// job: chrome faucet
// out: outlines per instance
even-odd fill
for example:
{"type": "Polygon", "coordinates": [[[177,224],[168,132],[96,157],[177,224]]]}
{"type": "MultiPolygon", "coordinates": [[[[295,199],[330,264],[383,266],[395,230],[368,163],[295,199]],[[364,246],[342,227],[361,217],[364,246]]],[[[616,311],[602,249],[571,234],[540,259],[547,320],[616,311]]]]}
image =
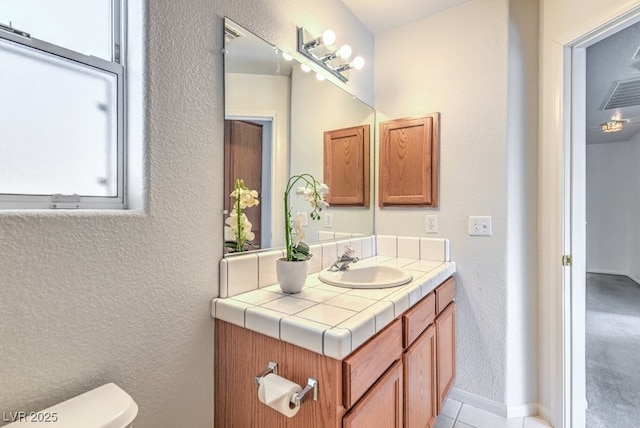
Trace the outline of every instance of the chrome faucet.
{"type": "Polygon", "coordinates": [[[353,254],[356,252],[350,247],[345,247],[345,251],[331,266],[328,270],[331,271],[344,271],[348,269],[350,264],[359,261],[358,257],[354,257],[353,254]]]}

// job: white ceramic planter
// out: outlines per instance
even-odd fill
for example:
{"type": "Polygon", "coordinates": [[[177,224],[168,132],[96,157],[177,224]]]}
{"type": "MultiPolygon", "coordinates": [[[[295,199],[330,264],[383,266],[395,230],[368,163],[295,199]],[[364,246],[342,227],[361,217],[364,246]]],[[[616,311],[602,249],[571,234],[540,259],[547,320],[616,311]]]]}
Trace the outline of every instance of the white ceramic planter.
{"type": "Polygon", "coordinates": [[[306,280],[309,262],[308,260],[304,261],[288,261],[285,259],[276,259],[276,270],[278,282],[283,292],[289,294],[301,292],[306,280]]]}

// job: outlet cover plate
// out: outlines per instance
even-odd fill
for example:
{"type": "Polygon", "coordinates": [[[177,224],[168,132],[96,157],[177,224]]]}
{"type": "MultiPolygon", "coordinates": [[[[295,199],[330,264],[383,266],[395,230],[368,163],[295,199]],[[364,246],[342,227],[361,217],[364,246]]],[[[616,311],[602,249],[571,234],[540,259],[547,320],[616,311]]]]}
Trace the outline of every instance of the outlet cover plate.
{"type": "Polygon", "coordinates": [[[425,229],[426,233],[433,234],[439,233],[438,232],[438,222],[437,215],[425,215],[425,229]]]}

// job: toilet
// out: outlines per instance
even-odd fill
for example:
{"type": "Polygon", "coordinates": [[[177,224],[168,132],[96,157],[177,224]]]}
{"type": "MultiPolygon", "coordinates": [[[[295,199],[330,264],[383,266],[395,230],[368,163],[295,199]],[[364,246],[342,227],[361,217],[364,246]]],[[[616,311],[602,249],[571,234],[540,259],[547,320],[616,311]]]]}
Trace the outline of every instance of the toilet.
{"type": "Polygon", "coordinates": [[[109,383],[38,412],[26,412],[14,415],[16,421],[5,426],[5,428],[39,427],[64,428],[125,428],[130,427],[138,412],[138,406],[129,394],[113,383],[109,383]]]}

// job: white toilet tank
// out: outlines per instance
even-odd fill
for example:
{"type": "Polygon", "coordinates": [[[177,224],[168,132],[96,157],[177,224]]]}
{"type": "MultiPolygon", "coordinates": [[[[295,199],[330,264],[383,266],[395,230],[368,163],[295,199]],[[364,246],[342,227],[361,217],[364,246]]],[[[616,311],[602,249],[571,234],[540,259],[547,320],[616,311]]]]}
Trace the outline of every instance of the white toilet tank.
{"type": "Polygon", "coordinates": [[[137,415],[138,407],[130,395],[113,383],[109,383],[38,412],[32,412],[14,415],[17,421],[5,426],[5,428],[37,427],[66,428],[128,428],[137,415]]]}

